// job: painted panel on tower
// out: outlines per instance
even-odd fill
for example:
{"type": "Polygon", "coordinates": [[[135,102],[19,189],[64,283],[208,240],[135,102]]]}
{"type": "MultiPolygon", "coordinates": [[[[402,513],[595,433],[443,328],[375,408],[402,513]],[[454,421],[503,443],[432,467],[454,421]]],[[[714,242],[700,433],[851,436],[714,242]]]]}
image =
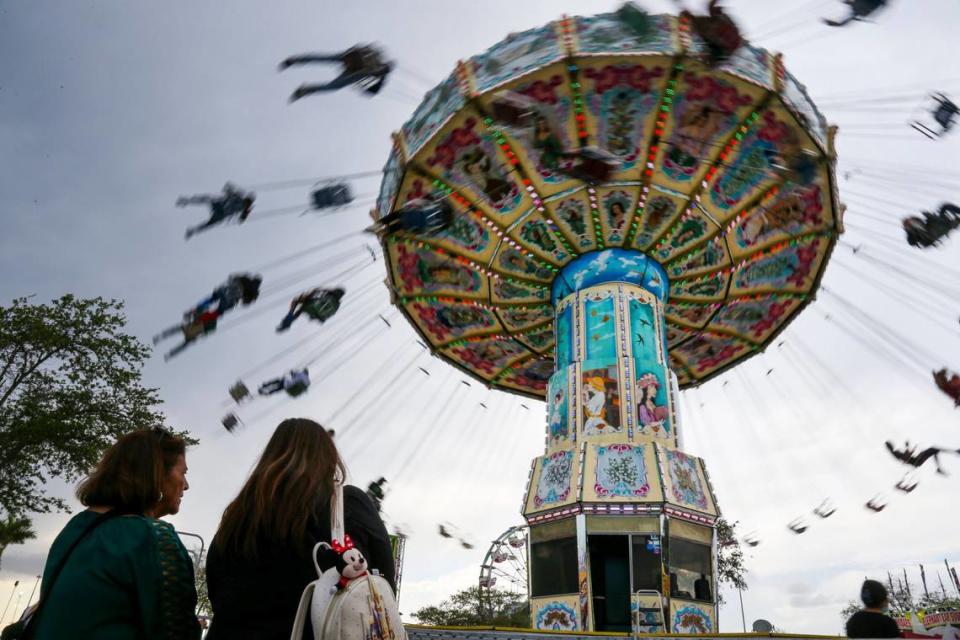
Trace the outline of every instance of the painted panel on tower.
{"type": "Polygon", "coordinates": [[[650,492],[650,485],[643,446],[633,446],[626,444],[594,445],[597,462],[594,483],[594,490],[598,498],[620,497],[643,498],[650,492]]]}
{"type": "Polygon", "coordinates": [[[613,361],[617,356],[615,306],[614,292],[610,291],[592,292],[585,295],[584,310],[586,346],[586,358],[613,361]]]}
{"type": "Polygon", "coordinates": [[[670,417],[669,396],[669,386],[666,377],[666,369],[657,363],[648,361],[636,361],[635,366],[636,377],[635,390],[633,397],[635,403],[636,429],[639,434],[657,438],[670,439],[672,428],[670,417]]]}
{"type": "Polygon", "coordinates": [[[581,400],[583,412],[582,432],[584,436],[598,436],[622,432],[621,405],[618,377],[618,366],[615,362],[610,364],[604,361],[589,360],[583,362],[581,366],[582,396],[581,400]]]}
{"type": "Polygon", "coordinates": [[[630,340],[632,344],[633,357],[638,360],[651,360],[656,361],[660,359],[657,347],[656,326],[656,316],[652,305],[646,301],[631,297],[629,301],[630,323],[630,340]]]}
{"type": "Polygon", "coordinates": [[[715,631],[714,615],[713,606],[686,601],[671,599],[671,632],[677,634],[708,634],[715,631]]]}
{"type": "Polygon", "coordinates": [[[542,458],[537,486],[533,499],[535,507],[540,508],[558,505],[566,502],[571,498],[573,481],[574,457],[574,451],[568,450],[553,453],[542,458]]]}
{"type": "Polygon", "coordinates": [[[622,282],[638,285],[659,278],[659,282],[653,282],[659,296],[667,285],[663,281],[658,267],[651,259],[639,252],[615,248],[584,254],[567,264],[554,281],[552,296],[554,301],[562,299],[572,291],[584,289],[595,285],[622,282]]]}
{"type": "Polygon", "coordinates": [[[669,500],[681,505],[704,511],[708,509],[709,502],[698,467],[698,459],[676,450],[665,449],[665,456],[670,488],[669,500]]]}
{"type": "Polygon", "coordinates": [[[574,337],[572,329],[573,317],[575,306],[575,298],[573,303],[568,303],[559,310],[556,322],[556,364],[557,370],[563,370],[573,362],[573,343],[574,337]]]}
{"type": "Polygon", "coordinates": [[[538,630],[565,631],[574,631],[578,630],[576,606],[576,596],[561,598],[552,598],[533,601],[534,615],[534,628],[538,630]]]}
{"type": "Polygon", "coordinates": [[[659,269],[649,268],[646,272],[643,279],[643,287],[647,290],[655,294],[659,299],[664,300],[669,287],[669,283],[662,275],[659,269]]]}
{"type": "Polygon", "coordinates": [[[549,446],[553,446],[570,439],[569,418],[569,370],[565,367],[553,373],[548,384],[548,424],[549,446]]]}

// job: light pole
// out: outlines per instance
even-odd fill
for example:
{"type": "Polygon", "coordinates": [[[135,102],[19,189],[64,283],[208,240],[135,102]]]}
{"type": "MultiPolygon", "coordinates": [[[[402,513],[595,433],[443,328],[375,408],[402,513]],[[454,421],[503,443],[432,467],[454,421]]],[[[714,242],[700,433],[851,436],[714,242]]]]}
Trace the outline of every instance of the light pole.
{"type": "Polygon", "coordinates": [[[0,615],[0,623],[1,625],[4,619],[5,621],[5,617],[11,603],[19,585],[19,580],[16,580],[7,603],[3,611],[2,615],[0,615]]]}
{"type": "Polygon", "coordinates": [[[742,620],[743,632],[746,633],[746,628],[744,610],[742,595],[742,589],[738,588],[738,592],[739,596],[742,620]]]}
{"type": "Polygon", "coordinates": [[[13,615],[11,621],[14,622],[17,620],[17,611],[20,607],[20,603],[24,594],[23,590],[17,593],[17,598],[16,603],[12,612],[13,615]]]}
{"type": "Polygon", "coordinates": [[[28,599],[27,606],[29,609],[33,597],[39,584],[41,579],[41,575],[37,575],[36,578],[35,583],[33,587],[29,598],[28,599]]]}

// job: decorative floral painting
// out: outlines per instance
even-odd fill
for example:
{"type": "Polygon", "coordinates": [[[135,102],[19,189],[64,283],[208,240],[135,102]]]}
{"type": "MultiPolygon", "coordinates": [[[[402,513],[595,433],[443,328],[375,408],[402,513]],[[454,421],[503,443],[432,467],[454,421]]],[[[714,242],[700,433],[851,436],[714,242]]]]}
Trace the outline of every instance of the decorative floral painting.
{"type": "Polygon", "coordinates": [[[554,453],[543,457],[539,480],[534,498],[534,503],[537,507],[541,507],[564,502],[569,498],[572,490],[574,452],[569,450],[554,453]]]}
{"type": "Polygon", "coordinates": [[[644,446],[633,446],[626,444],[614,444],[612,445],[595,447],[597,464],[595,478],[594,490],[599,497],[645,497],[649,492],[650,488],[644,456],[644,446]]]}
{"type": "Polygon", "coordinates": [[[672,495],[675,501],[681,504],[705,510],[709,504],[700,479],[697,459],[679,451],[668,449],[665,451],[672,495]]]}
{"type": "Polygon", "coordinates": [[[563,602],[557,601],[553,601],[541,606],[536,612],[535,628],[539,630],[570,631],[577,631],[577,618],[575,608],[563,602]]]}

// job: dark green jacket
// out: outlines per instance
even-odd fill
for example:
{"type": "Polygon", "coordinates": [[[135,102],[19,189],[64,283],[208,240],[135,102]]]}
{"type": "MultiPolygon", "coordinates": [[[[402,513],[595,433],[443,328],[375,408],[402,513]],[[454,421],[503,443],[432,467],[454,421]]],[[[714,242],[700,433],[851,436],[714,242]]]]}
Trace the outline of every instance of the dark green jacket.
{"type": "MultiPolygon", "coordinates": [[[[172,526],[162,521],[141,516],[120,516],[101,524],[83,539],[72,553],[51,591],[46,580],[41,586],[41,599],[47,599],[36,625],[34,640],[195,640],[200,638],[200,630],[195,613],[197,599],[191,559],[172,526]]],[[[46,562],[45,575],[51,574],[75,539],[98,517],[97,513],[86,510],[72,518],[54,541],[46,562]]]]}

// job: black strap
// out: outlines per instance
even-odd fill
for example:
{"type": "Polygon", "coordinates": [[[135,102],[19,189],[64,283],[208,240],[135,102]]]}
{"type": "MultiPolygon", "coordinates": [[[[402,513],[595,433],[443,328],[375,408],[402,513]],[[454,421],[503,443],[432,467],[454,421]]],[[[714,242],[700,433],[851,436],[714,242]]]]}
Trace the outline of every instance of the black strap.
{"type": "MultiPolygon", "coordinates": [[[[125,514],[121,510],[113,509],[100,515],[91,523],[82,532],[70,545],[58,565],[54,568],[49,577],[48,587],[46,591],[47,597],[51,593],[55,583],[72,553],[83,539],[95,529],[110,519],[125,514]]],[[[41,596],[32,615],[23,628],[20,638],[26,640],[31,637],[38,617],[47,599],[41,596]]]]}

